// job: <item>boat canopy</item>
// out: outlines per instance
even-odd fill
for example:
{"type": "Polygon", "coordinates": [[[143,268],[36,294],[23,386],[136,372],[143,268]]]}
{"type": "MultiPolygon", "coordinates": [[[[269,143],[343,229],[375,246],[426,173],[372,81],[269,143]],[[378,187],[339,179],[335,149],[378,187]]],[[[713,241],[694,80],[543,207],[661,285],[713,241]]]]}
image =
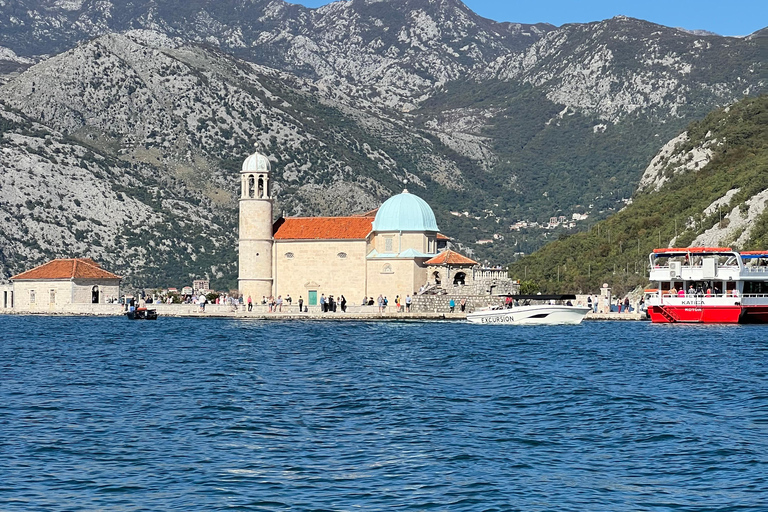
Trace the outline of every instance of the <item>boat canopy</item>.
{"type": "Polygon", "coordinates": [[[688,248],[660,248],[654,249],[653,253],[657,255],[693,254],[700,253],[729,253],[733,252],[733,249],[728,247],[690,247],[688,248]]]}
{"type": "Polygon", "coordinates": [[[764,258],[768,258],[768,251],[744,251],[740,252],[741,259],[751,259],[764,258]]]}

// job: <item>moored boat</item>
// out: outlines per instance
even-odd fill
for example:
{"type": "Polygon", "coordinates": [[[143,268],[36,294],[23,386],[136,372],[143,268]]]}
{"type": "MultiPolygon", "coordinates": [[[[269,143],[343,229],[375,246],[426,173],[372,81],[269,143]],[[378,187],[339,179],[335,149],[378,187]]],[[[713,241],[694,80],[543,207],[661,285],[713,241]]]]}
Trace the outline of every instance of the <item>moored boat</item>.
{"type": "Polygon", "coordinates": [[[132,309],[126,312],[127,319],[136,320],[153,320],[157,319],[158,315],[156,309],[139,308],[132,309]]]}
{"type": "Polygon", "coordinates": [[[579,324],[592,308],[585,306],[577,306],[571,305],[570,301],[575,299],[575,295],[506,295],[510,301],[506,306],[497,306],[486,308],[467,314],[467,320],[472,323],[493,324],[538,325],[555,324],[579,324]]]}
{"type": "Polygon", "coordinates": [[[656,323],[768,323],[768,251],[745,251],[739,252],[727,247],[656,248],[650,255],[650,280],[656,284],[656,293],[649,296],[647,300],[649,317],[656,323]]]}

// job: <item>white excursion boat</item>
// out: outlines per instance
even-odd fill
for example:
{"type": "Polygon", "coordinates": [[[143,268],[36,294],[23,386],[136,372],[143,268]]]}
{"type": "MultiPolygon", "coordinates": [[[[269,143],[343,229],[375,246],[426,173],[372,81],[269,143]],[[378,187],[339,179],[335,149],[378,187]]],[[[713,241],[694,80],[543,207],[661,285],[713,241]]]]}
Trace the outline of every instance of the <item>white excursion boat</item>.
{"type": "Polygon", "coordinates": [[[467,320],[472,323],[491,324],[539,325],[552,324],[579,324],[591,309],[590,307],[569,305],[571,300],[575,300],[575,295],[504,295],[514,302],[506,306],[494,306],[478,310],[467,315],[467,320]]]}

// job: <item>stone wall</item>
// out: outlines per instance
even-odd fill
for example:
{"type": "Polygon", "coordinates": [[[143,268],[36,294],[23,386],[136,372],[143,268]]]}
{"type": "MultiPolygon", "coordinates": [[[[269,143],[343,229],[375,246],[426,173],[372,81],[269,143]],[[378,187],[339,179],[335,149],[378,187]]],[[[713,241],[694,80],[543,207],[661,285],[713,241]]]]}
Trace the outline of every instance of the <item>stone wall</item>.
{"type": "Polygon", "coordinates": [[[466,312],[471,312],[492,305],[504,305],[504,297],[489,296],[488,294],[475,295],[463,294],[447,294],[431,295],[425,294],[413,297],[412,308],[412,312],[417,313],[446,313],[450,312],[450,301],[452,297],[455,302],[455,312],[460,311],[460,304],[462,299],[466,299],[466,312]]]}

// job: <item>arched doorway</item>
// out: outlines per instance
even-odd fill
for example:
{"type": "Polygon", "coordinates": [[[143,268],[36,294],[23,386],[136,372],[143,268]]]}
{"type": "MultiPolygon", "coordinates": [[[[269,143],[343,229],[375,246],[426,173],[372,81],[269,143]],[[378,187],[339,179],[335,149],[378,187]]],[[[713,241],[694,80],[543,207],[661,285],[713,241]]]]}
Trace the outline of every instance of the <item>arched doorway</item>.
{"type": "Polygon", "coordinates": [[[439,271],[435,271],[434,273],[433,271],[433,279],[436,285],[440,285],[441,284],[441,280],[439,271]]]}
{"type": "Polygon", "coordinates": [[[454,279],[453,282],[454,286],[464,286],[465,284],[466,274],[463,272],[458,272],[454,275],[454,279]]]}
{"type": "Polygon", "coordinates": [[[99,302],[99,288],[96,284],[92,289],[92,303],[94,304],[98,304],[99,302]]]}

